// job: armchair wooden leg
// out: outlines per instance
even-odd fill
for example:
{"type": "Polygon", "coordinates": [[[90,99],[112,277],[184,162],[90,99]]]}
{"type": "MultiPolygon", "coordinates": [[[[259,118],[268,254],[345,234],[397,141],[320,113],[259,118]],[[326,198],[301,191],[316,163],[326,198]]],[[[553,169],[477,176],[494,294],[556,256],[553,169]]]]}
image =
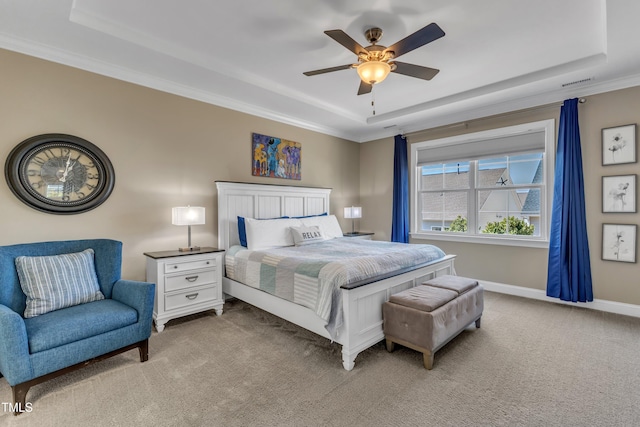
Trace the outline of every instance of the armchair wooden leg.
{"type": "Polygon", "coordinates": [[[138,348],[139,349],[140,359],[141,362],[144,362],[148,360],[148,338],[147,340],[141,341],[138,348]]]}
{"type": "Polygon", "coordinates": [[[26,395],[32,385],[28,382],[12,386],[13,404],[13,411],[14,416],[16,416],[26,409],[26,395]]]}
{"type": "Polygon", "coordinates": [[[148,339],[141,341],[110,352],[86,361],[82,362],[76,364],[24,382],[11,387],[13,395],[13,405],[14,415],[18,415],[23,412],[31,410],[31,403],[28,409],[26,405],[26,397],[27,393],[31,387],[62,375],[122,353],[133,349],[137,347],[139,351],[141,363],[148,360],[148,339]]]}

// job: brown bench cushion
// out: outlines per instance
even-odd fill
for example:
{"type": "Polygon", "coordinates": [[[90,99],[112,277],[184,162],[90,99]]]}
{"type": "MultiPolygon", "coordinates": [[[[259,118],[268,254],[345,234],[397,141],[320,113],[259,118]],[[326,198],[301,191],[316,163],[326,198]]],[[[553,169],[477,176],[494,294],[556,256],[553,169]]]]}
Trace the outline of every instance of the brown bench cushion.
{"type": "Polygon", "coordinates": [[[477,280],[459,276],[445,275],[444,276],[440,276],[425,282],[423,282],[423,285],[427,285],[432,287],[446,289],[453,291],[460,295],[479,285],[477,280]]]}
{"type": "Polygon", "coordinates": [[[392,295],[391,294],[389,301],[393,303],[425,312],[430,312],[440,307],[458,297],[458,293],[454,291],[435,287],[425,286],[417,286],[392,295]]]}

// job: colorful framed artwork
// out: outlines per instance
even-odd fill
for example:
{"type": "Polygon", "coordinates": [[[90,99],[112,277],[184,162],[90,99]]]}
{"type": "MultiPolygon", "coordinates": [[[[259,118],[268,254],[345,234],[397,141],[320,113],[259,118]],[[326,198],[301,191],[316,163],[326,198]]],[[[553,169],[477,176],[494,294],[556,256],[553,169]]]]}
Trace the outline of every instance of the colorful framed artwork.
{"type": "Polygon", "coordinates": [[[602,245],[602,259],[612,261],[636,263],[636,239],[637,225],[633,224],[603,224],[602,245]]]}
{"type": "Polygon", "coordinates": [[[288,140],[256,133],[252,133],[252,175],[257,176],[297,180],[301,180],[301,144],[288,140]]]}
{"type": "Polygon", "coordinates": [[[602,166],[629,163],[634,163],[637,161],[636,156],[636,123],[627,125],[602,129],[602,166]]]}
{"type": "Polygon", "coordinates": [[[602,213],[636,213],[636,173],[630,175],[608,176],[602,176],[602,213]]]}

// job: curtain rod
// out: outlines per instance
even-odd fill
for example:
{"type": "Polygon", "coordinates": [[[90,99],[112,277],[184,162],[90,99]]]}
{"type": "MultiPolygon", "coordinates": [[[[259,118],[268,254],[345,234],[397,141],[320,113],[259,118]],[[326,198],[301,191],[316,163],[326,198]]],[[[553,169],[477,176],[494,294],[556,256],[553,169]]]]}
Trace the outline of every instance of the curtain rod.
{"type": "MultiPolygon", "coordinates": [[[[549,104],[532,107],[519,110],[511,111],[499,114],[493,115],[488,117],[500,117],[507,116],[540,110],[561,107],[563,106],[563,103],[559,104],[553,103],[554,104],[549,104]]],[[[587,98],[578,98],[578,103],[587,103],[587,98]]],[[[472,123],[473,121],[482,120],[483,118],[475,119],[467,121],[472,123]]]]}
{"type": "MultiPolygon", "coordinates": [[[[460,127],[468,127],[469,124],[478,121],[493,117],[506,117],[511,115],[532,112],[552,108],[562,107],[563,104],[559,104],[553,103],[554,104],[549,104],[522,109],[498,114],[491,116],[484,117],[468,120],[466,121],[448,125],[444,125],[412,132],[410,133],[414,135],[435,130],[442,129],[448,129],[460,127]]],[[[587,102],[587,98],[579,98],[578,102],[582,104],[587,102]]],[[[406,136],[408,134],[402,131],[401,134],[402,136],[406,136]]]]}

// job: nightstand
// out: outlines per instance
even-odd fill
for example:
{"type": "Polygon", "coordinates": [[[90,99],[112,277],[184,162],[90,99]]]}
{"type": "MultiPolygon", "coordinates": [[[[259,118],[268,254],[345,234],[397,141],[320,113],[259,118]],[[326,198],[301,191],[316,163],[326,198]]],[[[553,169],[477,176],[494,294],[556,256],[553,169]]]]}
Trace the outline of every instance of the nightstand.
{"type": "Polygon", "coordinates": [[[153,317],[157,332],[162,332],[167,321],[179,317],[215,308],[216,315],[221,315],[223,311],[222,280],[223,261],[224,251],[216,248],[204,247],[196,251],[182,252],[177,250],[143,253],[147,256],[146,273],[146,281],[156,284],[156,296],[154,306],[153,317]]]}
{"type": "Polygon", "coordinates": [[[356,238],[366,240],[372,240],[372,236],[376,233],[370,232],[355,232],[351,233],[344,233],[343,236],[346,237],[356,238]]]}

